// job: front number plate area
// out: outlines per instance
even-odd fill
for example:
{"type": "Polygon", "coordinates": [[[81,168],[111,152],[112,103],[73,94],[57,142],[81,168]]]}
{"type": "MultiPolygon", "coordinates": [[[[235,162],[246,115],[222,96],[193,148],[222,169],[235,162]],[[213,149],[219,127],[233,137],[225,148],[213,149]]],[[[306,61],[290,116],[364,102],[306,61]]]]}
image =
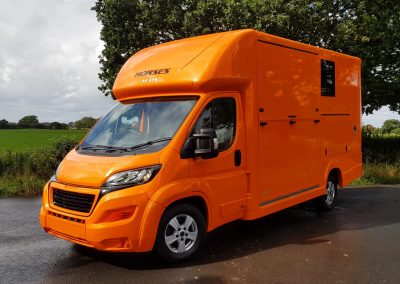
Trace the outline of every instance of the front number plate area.
{"type": "Polygon", "coordinates": [[[57,232],[59,232],[68,236],[75,237],[73,238],[85,239],[85,225],[70,221],[64,220],[61,218],[47,215],[47,227],[57,232]]]}

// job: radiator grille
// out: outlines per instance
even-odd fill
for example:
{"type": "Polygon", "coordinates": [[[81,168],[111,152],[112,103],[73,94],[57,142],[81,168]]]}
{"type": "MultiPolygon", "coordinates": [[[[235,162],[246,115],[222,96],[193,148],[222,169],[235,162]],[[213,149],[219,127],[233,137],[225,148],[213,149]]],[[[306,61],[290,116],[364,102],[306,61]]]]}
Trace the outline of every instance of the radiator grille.
{"type": "Polygon", "coordinates": [[[53,204],[59,207],[65,208],[70,210],[82,212],[89,213],[95,198],[95,195],[89,194],[78,193],[70,191],[66,191],[58,189],[53,189],[53,204]]]}

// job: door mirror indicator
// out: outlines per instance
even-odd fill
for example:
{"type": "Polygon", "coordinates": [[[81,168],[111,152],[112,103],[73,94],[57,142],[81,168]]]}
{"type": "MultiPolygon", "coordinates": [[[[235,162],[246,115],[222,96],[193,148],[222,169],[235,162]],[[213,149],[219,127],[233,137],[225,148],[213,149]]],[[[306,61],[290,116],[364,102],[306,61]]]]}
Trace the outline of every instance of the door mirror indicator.
{"type": "Polygon", "coordinates": [[[181,151],[181,158],[183,159],[190,158],[201,157],[205,159],[213,158],[218,156],[218,142],[215,130],[211,128],[201,128],[199,134],[194,134],[187,139],[181,151]]]}

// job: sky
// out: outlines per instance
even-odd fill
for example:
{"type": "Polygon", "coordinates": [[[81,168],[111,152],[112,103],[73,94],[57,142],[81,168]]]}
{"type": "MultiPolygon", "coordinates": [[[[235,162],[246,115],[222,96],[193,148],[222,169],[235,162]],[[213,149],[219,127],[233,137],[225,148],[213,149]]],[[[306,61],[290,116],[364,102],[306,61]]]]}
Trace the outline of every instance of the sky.
{"type": "Polygon", "coordinates": [[[376,127],[381,127],[385,120],[392,119],[396,119],[400,120],[400,115],[396,112],[394,112],[390,111],[388,107],[383,107],[378,111],[374,112],[373,115],[363,115],[362,122],[365,125],[370,124],[376,127]]]}
{"type": "MultiPolygon", "coordinates": [[[[40,122],[66,122],[75,121],[84,116],[100,117],[115,103],[112,99],[103,95],[97,88],[101,83],[98,77],[99,68],[98,57],[102,49],[103,44],[99,37],[101,26],[97,21],[94,12],[89,10],[95,1],[83,0],[0,0],[0,119],[16,122],[25,115],[37,115],[40,122]]],[[[388,108],[383,108],[372,115],[363,117],[363,123],[380,127],[385,120],[393,118],[400,119],[398,114],[390,112],[388,108]]]]}
{"type": "Polygon", "coordinates": [[[96,19],[94,11],[89,11],[95,1],[79,0],[14,0],[10,1],[0,0],[0,119],[4,118],[15,123],[23,116],[32,114],[37,115],[40,122],[50,122],[54,121],[65,122],[75,121],[84,116],[99,117],[115,103],[112,99],[103,95],[97,88],[100,84],[98,77],[99,68],[98,57],[102,49],[103,44],[99,37],[101,26],[96,19]]]}

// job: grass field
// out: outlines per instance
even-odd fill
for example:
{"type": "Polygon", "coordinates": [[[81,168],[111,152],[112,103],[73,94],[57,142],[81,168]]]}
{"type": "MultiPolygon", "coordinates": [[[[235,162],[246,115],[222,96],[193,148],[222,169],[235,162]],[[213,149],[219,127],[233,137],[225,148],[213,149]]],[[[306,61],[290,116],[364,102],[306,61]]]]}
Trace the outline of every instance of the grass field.
{"type": "Polygon", "coordinates": [[[30,149],[36,149],[49,144],[52,140],[57,138],[64,137],[82,139],[88,130],[59,130],[37,129],[0,129],[0,150],[9,150],[18,151],[30,149]]]}

